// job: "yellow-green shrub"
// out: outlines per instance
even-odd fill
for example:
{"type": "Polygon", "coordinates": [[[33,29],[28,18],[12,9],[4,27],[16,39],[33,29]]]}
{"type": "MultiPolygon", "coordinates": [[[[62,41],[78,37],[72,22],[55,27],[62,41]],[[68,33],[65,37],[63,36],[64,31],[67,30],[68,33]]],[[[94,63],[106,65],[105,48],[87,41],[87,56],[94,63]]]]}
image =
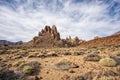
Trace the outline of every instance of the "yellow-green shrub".
{"type": "Polygon", "coordinates": [[[104,58],[99,61],[99,62],[102,66],[109,67],[114,67],[118,64],[117,63],[114,59],[110,58],[104,58]]]}
{"type": "Polygon", "coordinates": [[[32,72],[32,67],[30,66],[24,66],[23,71],[24,74],[31,74],[32,72]]]}

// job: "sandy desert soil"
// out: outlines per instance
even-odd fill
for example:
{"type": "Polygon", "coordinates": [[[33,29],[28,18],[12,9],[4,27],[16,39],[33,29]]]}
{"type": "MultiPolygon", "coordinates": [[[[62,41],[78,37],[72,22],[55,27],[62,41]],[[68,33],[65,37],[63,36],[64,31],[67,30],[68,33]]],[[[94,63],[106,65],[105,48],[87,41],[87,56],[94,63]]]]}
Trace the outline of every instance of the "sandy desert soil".
{"type": "Polygon", "coordinates": [[[0,50],[0,71],[1,69],[0,76],[0,80],[120,80],[120,46],[110,46],[108,47],[102,47],[84,48],[77,47],[71,48],[50,48],[52,49],[44,48],[25,49],[16,49],[0,50]],[[109,58],[115,61],[115,63],[108,62],[104,63],[106,64],[110,63],[111,66],[106,66],[101,64],[100,61],[102,59],[107,59],[105,58],[109,58]],[[27,73],[24,69],[26,65],[31,67],[30,70],[29,68],[27,73]],[[13,71],[13,73],[18,76],[13,76],[13,74],[9,72],[10,71],[8,70],[13,71]],[[8,72],[4,72],[7,70],[8,72]],[[9,77],[12,76],[14,77],[9,77]]]}

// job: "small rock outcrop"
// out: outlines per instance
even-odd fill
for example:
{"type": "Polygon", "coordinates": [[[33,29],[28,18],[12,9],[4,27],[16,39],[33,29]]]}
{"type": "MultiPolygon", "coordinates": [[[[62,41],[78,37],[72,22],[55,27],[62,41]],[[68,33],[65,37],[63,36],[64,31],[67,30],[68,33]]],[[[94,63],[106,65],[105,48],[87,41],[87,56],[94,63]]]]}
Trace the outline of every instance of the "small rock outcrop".
{"type": "Polygon", "coordinates": [[[99,39],[100,37],[99,36],[95,36],[94,39],[99,39]]]}
{"type": "Polygon", "coordinates": [[[66,37],[66,39],[64,41],[65,44],[69,47],[74,46],[72,47],[80,45],[83,41],[84,43],[84,40],[80,40],[77,36],[73,38],[70,37],[72,36],[70,36],[66,37]]]}

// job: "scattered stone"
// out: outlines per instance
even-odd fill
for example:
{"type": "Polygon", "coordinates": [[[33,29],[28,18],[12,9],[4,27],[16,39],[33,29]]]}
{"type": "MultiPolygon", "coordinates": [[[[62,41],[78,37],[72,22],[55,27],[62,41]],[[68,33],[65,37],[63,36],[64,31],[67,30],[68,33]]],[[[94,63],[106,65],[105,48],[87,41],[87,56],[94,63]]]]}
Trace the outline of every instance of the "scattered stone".
{"type": "Polygon", "coordinates": [[[62,78],[61,76],[61,80],[70,80],[70,76],[66,75],[65,74],[62,78]]]}
{"type": "Polygon", "coordinates": [[[9,52],[6,50],[0,50],[0,54],[7,54],[9,52]]]}
{"type": "Polygon", "coordinates": [[[9,70],[9,65],[6,64],[2,62],[0,62],[0,80],[19,80],[20,76],[13,71],[14,70],[9,70]]]}
{"type": "Polygon", "coordinates": [[[70,63],[68,62],[60,62],[54,65],[58,68],[57,69],[63,70],[67,70],[71,68],[70,63]]]}
{"type": "Polygon", "coordinates": [[[3,60],[1,56],[0,59],[1,62],[3,60]]]}
{"type": "Polygon", "coordinates": [[[0,54],[3,54],[5,52],[2,50],[0,50],[0,54]]]}
{"type": "Polygon", "coordinates": [[[41,79],[37,76],[29,76],[27,80],[39,80],[41,79]]]}
{"type": "Polygon", "coordinates": [[[83,58],[85,59],[83,60],[88,61],[98,61],[102,58],[98,55],[96,54],[89,54],[83,58]]]}
{"type": "Polygon", "coordinates": [[[72,54],[68,51],[66,51],[61,53],[64,55],[70,55],[72,54]]]}
{"type": "Polygon", "coordinates": [[[72,50],[71,55],[76,56],[86,54],[84,52],[74,51],[73,52],[72,50]]]}
{"type": "Polygon", "coordinates": [[[0,80],[20,80],[18,78],[20,77],[16,74],[15,73],[13,70],[6,70],[8,69],[0,71],[0,80]]]}
{"type": "Polygon", "coordinates": [[[70,73],[75,73],[75,71],[73,70],[69,70],[70,73]]]}
{"type": "Polygon", "coordinates": [[[63,70],[67,70],[71,68],[71,62],[66,59],[63,59],[61,60],[57,63],[55,65],[57,69],[63,70]]]}
{"type": "Polygon", "coordinates": [[[79,66],[75,63],[71,63],[71,68],[79,68],[79,66]]]}
{"type": "Polygon", "coordinates": [[[120,51],[119,51],[115,53],[117,55],[115,56],[120,56],[120,51]]]}
{"type": "Polygon", "coordinates": [[[74,77],[69,80],[87,80],[82,76],[76,76],[78,77],[74,77]]]}
{"type": "Polygon", "coordinates": [[[50,51],[52,52],[49,52],[45,55],[48,57],[57,57],[58,56],[55,51],[50,51]]]}
{"type": "Polygon", "coordinates": [[[20,72],[27,73],[28,72],[29,73],[30,71],[30,75],[34,75],[39,73],[40,69],[40,65],[42,65],[40,63],[36,61],[31,61],[33,62],[26,63],[20,66],[18,69],[20,72]]]}
{"type": "Polygon", "coordinates": [[[38,54],[37,57],[41,58],[45,58],[46,56],[46,54],[38,54]]]}
{"type": "Polygon", "coordinates": [[[56,68],[62,70],[69,70],[71,68],[78,68],[80,67],[76,64],[71,62],[66,59],[62,59],[62,60],[55,64],[56,68]]]}

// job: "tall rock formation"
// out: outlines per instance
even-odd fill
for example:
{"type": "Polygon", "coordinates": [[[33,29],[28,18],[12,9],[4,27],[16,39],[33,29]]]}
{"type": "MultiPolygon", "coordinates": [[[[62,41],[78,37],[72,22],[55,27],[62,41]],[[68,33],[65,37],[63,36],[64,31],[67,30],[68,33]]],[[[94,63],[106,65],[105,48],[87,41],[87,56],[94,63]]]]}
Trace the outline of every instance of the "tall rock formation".
{"type": "Polygon", "coordinates": [[[28,43],[32,46],[38,47],[36,46],[43,47],[70,47],[77,46],[83,41],[78,39],[80,38],[76,37],[72,39],[69,35],[69,37],[65,39],[61,39],[60,36],[59,32],[57,30],[56,26],[54,25],[51,27],[46,25],[44,29],[41,30],[38,34],[38,36],[36,36],[28,43]]]}
{"type": "Polygon", "coordinates": [[[61,40],[59,32],[58,33],[57,29],[55,25],[52,26],[52,29],[51,27],[46,25],[44,29],[40,30],[42,31],[38,33],[38,36],[35,36],[31,42],[32,42],[34,46],[44,46],[42,47],[49,46],[47,47],[52,46],[59,46],[63,45],[61,40]]]}
{"type": "Polygon", "coordinates": [[[57,33],[57,29],[55,25],[53,25],[51,29],[50,26],[45,26],[45,28],[40,31],[42,32],[39,32],[38,37],[43,37],[44,38],[46,36],[52,38],[56,40],[60,40],[60,35],[58,31],[57,33]]]}

